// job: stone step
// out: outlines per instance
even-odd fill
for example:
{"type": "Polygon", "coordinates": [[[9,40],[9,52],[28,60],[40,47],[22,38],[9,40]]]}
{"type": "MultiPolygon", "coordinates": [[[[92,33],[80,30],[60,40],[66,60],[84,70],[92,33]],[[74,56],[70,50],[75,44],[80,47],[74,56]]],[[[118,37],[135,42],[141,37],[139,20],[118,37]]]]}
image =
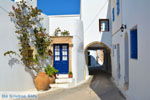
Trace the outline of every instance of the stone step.
{"type": "Polygon", "coordinates": [[[68,74],[60,74],[56,75],[57,79],[64,79],[68,78],[68,74]]]}
{"type": "Polygon", "coordinates": [[[71,78],[59,78],[61,79],[56,79],[55,82],[58,83],[72,83],[73,81],[73,79],[71,78]]]}
{"type": "Polygon", "coordinates": [[[50,87],[53,88],[67,88],[71,86],[71,84],[69,83],[63,83],[59,84],[50,84],[50,87]]]}

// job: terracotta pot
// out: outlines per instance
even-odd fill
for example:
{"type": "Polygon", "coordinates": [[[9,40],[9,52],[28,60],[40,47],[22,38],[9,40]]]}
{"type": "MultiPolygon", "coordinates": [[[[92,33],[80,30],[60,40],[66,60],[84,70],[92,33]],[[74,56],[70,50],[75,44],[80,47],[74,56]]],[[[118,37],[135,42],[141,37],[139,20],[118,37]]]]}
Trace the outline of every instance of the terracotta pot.
{"type": "Polygon", "coordinates": [[[48,90],[49,88],[49,84],[50,82],[49,77],[45,72],[42,72],[38,73],[38,74],[34,80],[35,86],[37,90],[48,90]]]}
{"type": "Polygon", "coordinates": [[[50,84],[54,84],[55,82],[55,76],[53,75],[49,77],[50,83],[50,84]]]}
{"type": "Polygon", "coordinates": [[[74,76],[72,74],[68,74],[68,77],[71,78],[74,76]]]}

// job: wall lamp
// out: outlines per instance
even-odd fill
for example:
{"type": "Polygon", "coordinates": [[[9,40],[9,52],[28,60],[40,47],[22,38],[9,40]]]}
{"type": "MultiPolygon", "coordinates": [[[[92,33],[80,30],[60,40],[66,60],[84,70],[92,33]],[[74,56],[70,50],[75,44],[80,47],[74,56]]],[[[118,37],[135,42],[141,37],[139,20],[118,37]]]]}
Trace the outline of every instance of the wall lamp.
{"type": "Polygon", "coordinates": [[[125,32],[123,31],[128,27],[124,24],[122,24],[120,28],[121,32],[125,32]]]}

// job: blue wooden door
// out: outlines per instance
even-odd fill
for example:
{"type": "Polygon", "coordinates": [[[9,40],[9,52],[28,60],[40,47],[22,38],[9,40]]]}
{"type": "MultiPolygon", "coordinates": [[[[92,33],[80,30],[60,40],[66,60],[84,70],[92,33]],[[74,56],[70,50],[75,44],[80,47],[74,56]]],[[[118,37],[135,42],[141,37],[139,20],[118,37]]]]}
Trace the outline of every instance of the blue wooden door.
{"type": "Polygon", "coordinates": [[[62,74],[67,74],[68,72],[69,67],[68,69],[69,66],[69,54],[68,45],[66,44],[55,44],[54,47],[54,66],[59,72],[57,73],[62,74]]]}

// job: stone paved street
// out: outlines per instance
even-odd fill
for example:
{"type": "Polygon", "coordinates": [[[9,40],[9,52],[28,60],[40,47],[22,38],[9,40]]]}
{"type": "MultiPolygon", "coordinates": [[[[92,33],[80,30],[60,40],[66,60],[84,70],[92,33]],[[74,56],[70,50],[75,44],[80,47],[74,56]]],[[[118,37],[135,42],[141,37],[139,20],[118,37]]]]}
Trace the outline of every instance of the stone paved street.
{"type": "Polygon", "coordinates": [[[92,79],[85,83],[75,88],[67,89],[62,89],[52,92],[49,94],[42,95],[38,97],[38,100],[125,100],[125,99],[121,94],[117,88],[113,84],[110,80],[110,79],[109,75],[108,75],[104,73],[101,74],[93,76],[93,79],[92,79]]]}

